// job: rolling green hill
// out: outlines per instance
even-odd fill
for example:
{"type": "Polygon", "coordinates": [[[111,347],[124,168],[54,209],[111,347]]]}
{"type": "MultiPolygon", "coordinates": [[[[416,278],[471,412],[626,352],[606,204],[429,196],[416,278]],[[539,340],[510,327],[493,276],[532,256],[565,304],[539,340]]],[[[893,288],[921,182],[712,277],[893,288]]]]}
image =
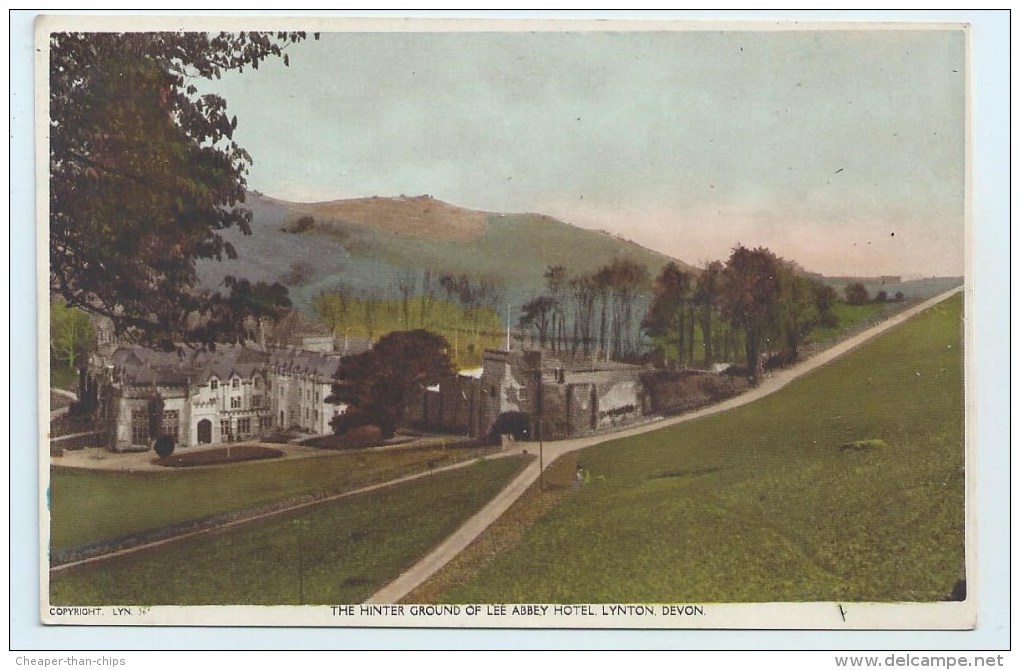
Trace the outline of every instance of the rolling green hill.
{"type": "Polygon", "coordinates": [[[492,276],[504,284],[509,301],[516,306],[533,296],[544,284],[543,273],[550,265],[562,265],[574,274],[591,271],[617,258],[627,258],[646,265],[653,276],[670,258],[613,235],[583,229],[541,214],[503,214],[464,209],[427,196],[387,198],[379,197],[316,203],[292,203],[250,193],[245,206],[253,211],[252,236],[230,230],[225,235],[238,251],[239,259],[200,263],[199,274],[203,285],[215,289],[226,275],[242,276],[255,281],[284,281],[298,307],[309,313],[311,299],[320,292],[342,284],[360,291],[372,290],[378,297],[395,297],[398,277],[431,269],[434,281],[442,273],[492,276]],[[301,217],[312,217],[311,225],[296,225],[301,217]]]}

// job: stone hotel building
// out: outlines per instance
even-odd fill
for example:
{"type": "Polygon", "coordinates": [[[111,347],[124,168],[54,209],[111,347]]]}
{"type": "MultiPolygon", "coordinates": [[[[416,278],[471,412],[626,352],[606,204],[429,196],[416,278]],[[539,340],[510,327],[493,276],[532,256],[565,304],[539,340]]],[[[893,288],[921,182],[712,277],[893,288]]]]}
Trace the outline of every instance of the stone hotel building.
{"type": "Polygon", "coordinates": [[[172,435],[180,448],[203,444],[249,440],[274,431],[293,429],[315,435],[331,433],[330,420],[345,407],[325,401],[331,394],[332,380],[340,365],[341,357],[333,353],[249,345],[220,345],[213,351],[186,348],[171,352],[156,351],[136,346],[120,346],[104,365],[106,378],[111,383],[115,425],[111,447],[118,451],[148,449],[153,436],[149,435],[148,406],[150,399],[158,394],[163,403],[161,434],[172,435]]]}

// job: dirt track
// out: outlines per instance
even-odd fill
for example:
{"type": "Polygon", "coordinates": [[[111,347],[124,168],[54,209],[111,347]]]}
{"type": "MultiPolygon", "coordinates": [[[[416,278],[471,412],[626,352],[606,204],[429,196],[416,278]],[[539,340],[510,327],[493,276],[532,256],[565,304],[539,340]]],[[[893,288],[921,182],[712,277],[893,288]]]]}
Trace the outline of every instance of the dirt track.
{"type": "MultiPolygon", "coordinates": [[[[768,374],[758,386],[745,393],[722,402],[681,416],[649,423],[612,433],[547,443],[544,448],[544,464],[546,468],[561,455],[611,440],[638,435],[725,411],[754,402],[781,389],[794,380],[844,355],[858,346],[964,289],[959,287],[897,314],[879,324],[847,339],[794,366],[768,374]]],[[[488,504],[420,561],[368,599],[367,603],[396,603],[431,576],[463,550],[518,499],[541,474],[538,460],[532,463],[488,504]]]]}

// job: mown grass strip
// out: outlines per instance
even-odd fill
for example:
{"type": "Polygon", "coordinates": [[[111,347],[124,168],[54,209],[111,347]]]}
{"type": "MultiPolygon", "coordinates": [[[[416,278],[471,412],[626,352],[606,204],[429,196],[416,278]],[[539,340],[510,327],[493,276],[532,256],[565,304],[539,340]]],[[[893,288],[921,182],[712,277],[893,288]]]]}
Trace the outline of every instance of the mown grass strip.
{"type": "Polygon", "coordinates": [[[347,491],[475,457],[483,451],[473,449],[446,449],[438,448],[334,453],[312,458],[286,459],[199,470],[171,470],[167,472],[115,472],[51,467],[51,550],[56,551],[215,515],[241,510],[271,502],[347,491]]]}
{"type": "Polygon", "coordinates": [[[52,604],[97,605],[124,604],[151,605],[267,605],[358,603],[406,569],[485,504],[521,470],[529,459],[510,457],[483,461],[461,468],[223,533],[169,545],[141,554],[120,558],[54,576],[49,584],[52,604]]]}

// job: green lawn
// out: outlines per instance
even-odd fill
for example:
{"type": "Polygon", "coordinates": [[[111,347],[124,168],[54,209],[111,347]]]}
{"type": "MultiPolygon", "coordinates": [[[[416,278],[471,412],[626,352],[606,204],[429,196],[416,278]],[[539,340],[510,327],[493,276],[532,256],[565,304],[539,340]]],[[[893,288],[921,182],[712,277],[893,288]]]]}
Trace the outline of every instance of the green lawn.
{"type": "Polygon", "coordinates": [[[481,366],[483,350],[503,347],[505,339],[505,323],[502,315],[487,307],[469,310],[447,299],[433,298],[427,300],[424,309],[426,315],[423,320],[423,304],[420,295],[408,300],[408,311],[409,323],[405,323],[402,300],[370,300],[351,297],[347,298],[347,312],[338,326],[338,337],[341,342],[345,334],[353,337],[378,339],[387,333],[418,328],[423,328],[445,337],[450,346],[448,353],[456,367],[463,369],[481,366]]]}
{"type": "Polygon", "coordinates": [[[736,410],[636,437],[614,441],[580,452],[579,460],[594,478],[590,484],[534,523],[513,548],[499,555],[462,585],[453,587],[440,597],[442,602],[749,602],[772,601],[929,601],[946,599],[964,573],[964,432],[961,297],[956,296],[774,395],[736,410]]]}
{"type": "Polygon", "coordinates": [[[857,325],[870,320],[876,320],[885,311],[890,311],[904,307],[903,305],[875,303],[868,303],[860,305],[852,305],[837,300],[832,306],[831,310],[838,320],[837,324],[831,327],[817,326],[809,333],[806,339],[807,343],[816,342],[826,342],[832,340],[857,325]]]}
{"type": "MultiPolygon", "coordinates": [[[[77,370],[72,369],[62,365],[51,364],[50,371],[50,387],[57,388],[71,391],[76,393],[78,391],[79,377],[77,370]]],[[[56,406],[50,408],[56,410],[56,406]]]]}
{"type": "Polygon", "coordinates": [[[198,470],[134,473],[95,471],[56,467],[51,468],[51,548],[60,550],[226,512],[249,508],[260,504],[319,493],[336,493],[428,469],[430,461],[437,467],[481,453],[473,450],[430,448],[429,449],[349,452],[311,458],[291,459],[198,470]]]}
{"type": "Polygon", "coordinates": [[[83,605],[135,604],[140,605],[291,605],[304,604],[359,603],[401,573],[483,506],[527,463],[528,458],[512,457],[482,461],[465,467],[368,494],[318,506],[311,510],[248,525],[240,529],[177,544],[58,575],[50,581],[52,604],[83,605]]]}

